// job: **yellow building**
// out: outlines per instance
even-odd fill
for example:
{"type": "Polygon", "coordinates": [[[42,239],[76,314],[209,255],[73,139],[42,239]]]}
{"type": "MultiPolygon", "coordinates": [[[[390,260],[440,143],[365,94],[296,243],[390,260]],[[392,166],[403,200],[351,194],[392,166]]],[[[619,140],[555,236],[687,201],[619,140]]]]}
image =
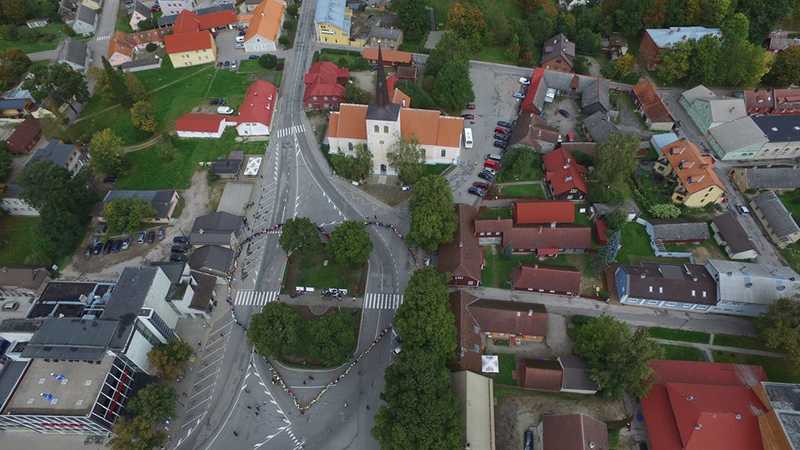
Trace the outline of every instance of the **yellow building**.
{"type": "Polygon", "coordinates": [[[711,157],[702,155],[698,147],[693,143],[685,139],[681,139],[663,147],[660,155],[654,166],[655,171],[677,184],[672,196],[672,202],[693,208],[703,207],[709,204],[722,202],[725,194],[724,186],[714,171],[714,162],[711,157]]]}
{"type": "Polygon", "coordinates": [[[173,66],[177,68],[210,63],[214,63],[216,60],[217,49],[212,34],[207,31],[179,33],[166,36],[164,40],[167,53],[173,66]]]}
{"type": "Polygon", "coordinates": [[[318,41],[325,43],[361,47],[366,43],[364,39],[355,40],[351,41],[350,35],[351,29],[351,24],[353,12],[350,8],[346,6],[346,0],[318,0],[315,15],[315,28],[318,41]]]}

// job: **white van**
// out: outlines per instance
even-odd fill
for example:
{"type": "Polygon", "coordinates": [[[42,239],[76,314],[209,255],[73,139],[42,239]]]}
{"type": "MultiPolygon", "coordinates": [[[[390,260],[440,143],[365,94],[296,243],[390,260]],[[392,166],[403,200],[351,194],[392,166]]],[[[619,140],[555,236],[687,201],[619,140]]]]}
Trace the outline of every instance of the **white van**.
{"type": "Polygon", "coordinates": [[[473,137],[471,128],[465,128],[464,131],[464,142],[465,148],[469,149],[473,148],[473,137]]]}

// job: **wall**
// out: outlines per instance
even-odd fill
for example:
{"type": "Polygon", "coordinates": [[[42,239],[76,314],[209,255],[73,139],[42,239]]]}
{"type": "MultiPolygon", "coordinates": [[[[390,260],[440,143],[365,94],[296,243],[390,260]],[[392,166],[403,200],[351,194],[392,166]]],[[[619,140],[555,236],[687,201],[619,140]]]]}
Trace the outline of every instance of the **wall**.
{"type": "Polygon", "coordinates": [[[216,48],[212,46],[212,48],[204,50],[169,54],[170,59],[174,67],[177,68],[209,63],[214,63],[216,59],[216,48]]]}

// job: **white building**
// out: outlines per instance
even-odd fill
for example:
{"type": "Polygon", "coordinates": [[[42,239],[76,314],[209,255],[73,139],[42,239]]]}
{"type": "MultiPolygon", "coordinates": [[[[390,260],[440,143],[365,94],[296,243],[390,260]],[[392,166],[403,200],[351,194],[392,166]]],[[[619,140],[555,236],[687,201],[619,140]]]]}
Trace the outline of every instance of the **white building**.
{"type": "Polygon", "coordinates": [[[273,52],[277,50],[277,42],[279,38],[283,23],[284,14],[286,7],[286,3],[281,0],[263,0],[255,9],[249,24],[247,32],[245,35],[244,48],[247,53],[256,53],[273,52]]]}
{"type": "Polygon", "coordinates": [[[73,30],[80,35],[87,36],[95,32],[97,20],[97,15],[95,11],[81,4],[76,11],[75,18],[71,25],[73,30]]]}
{"type": "Polygon", "coordinates": [[[162,16],[173,16],[178,14],[184,10],[194,11],[197,7],[197,0],[159,0],[158,3],[161,9],[162,16]]]}
{"type": "Polygon", "coordinates": [[[750,316],[757,316],[765,313],[770,305],[780,298],[796,298],[800,291],[800,276],[795,271],[788,267],[734,261],[716,260],[711,259],[706,262],[705,267],[717,282],[717,304],[712,308],[712,312],[750,316]]]}

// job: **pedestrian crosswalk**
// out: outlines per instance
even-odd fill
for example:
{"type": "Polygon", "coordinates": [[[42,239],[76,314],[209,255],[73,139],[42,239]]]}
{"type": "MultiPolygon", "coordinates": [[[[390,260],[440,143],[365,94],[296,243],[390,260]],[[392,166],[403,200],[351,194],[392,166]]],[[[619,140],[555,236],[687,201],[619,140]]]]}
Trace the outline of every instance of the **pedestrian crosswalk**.
{"type": "Polygon", "coordinates": [[[262,306],[272,302],[277,301],[279,295],[279,291],[267,291],[245,290],[239,290],[237,293],[236,299],[234,304],[241,306],[262,306]]]}
{"type": "Polygon", "coordinates": [[[367,293],[364,302],[364,309],[397,309],[403,302],[403,294],[378,293],[367,293]]]}
{"type": "Polygon", "coordinates": [[[304,125],[300,124],[301,125],[295,125],[277,130],[276,134],[278,138],[281,138],[300,133],[304,132],[304,125]]]}

